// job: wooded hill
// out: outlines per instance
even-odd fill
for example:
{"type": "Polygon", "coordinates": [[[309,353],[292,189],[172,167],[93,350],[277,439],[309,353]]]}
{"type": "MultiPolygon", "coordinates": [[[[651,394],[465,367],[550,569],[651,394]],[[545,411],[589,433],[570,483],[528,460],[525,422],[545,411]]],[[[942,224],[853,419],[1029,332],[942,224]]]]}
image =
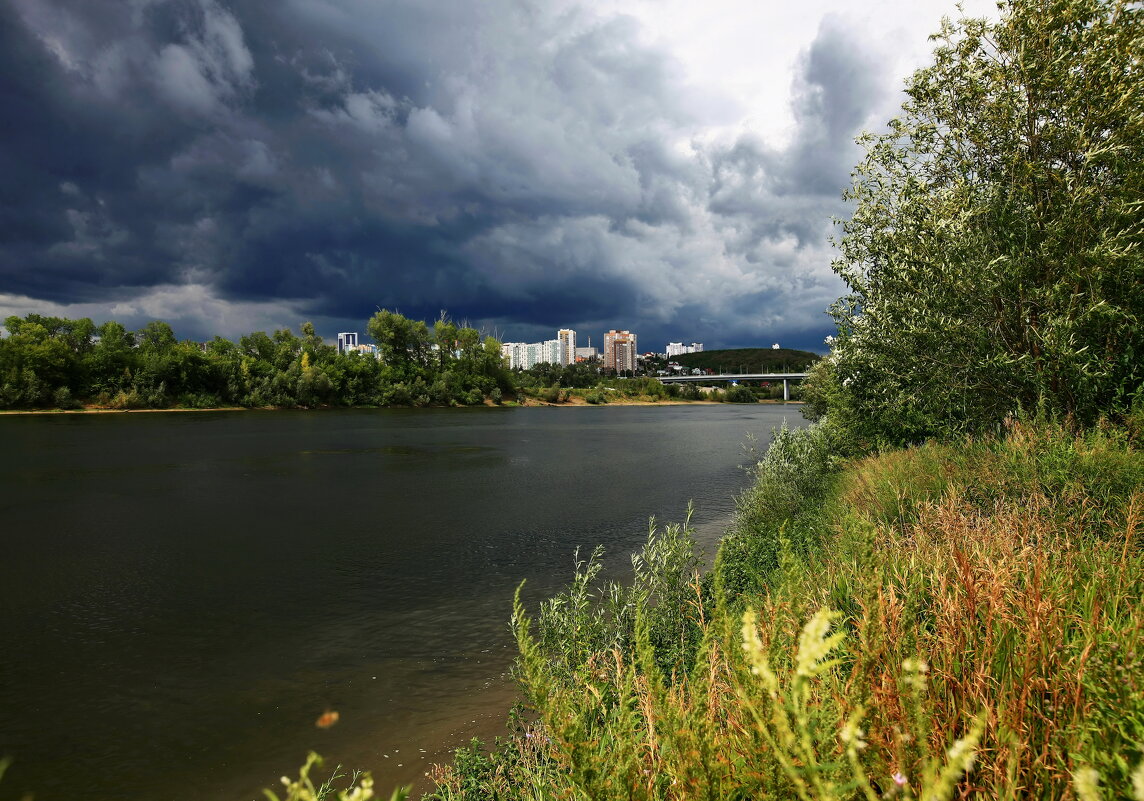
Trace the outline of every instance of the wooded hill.
{"type": "Polygon", "coordinates": [[[804,372],[815,362],[821,358],[818,354],[807,351],[783,348],[779,349],[763,348],[745,348],[714,350],[677,356],[671,359],[688,368],[712,369],[716,372],[804,372]]]}

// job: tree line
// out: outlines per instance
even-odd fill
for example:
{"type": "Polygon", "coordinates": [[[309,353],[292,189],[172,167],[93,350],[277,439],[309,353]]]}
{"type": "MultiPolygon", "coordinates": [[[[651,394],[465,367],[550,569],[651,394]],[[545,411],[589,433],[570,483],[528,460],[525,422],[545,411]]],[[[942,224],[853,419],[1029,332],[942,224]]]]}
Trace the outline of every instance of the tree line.
{"type": "Polygon", "coordinates": [[[222,406],[275,407],[426,405],[471,405],[498,400],[514,386],[501,358],[500,343],[443,315],[431,326],[382,309],[369,320],[366,328],[377,344],[378,355],[351,351],[342,354],[316,334],[312,323],[302,323],[299,336],[289,329],[247,334],[236,342],[217,336],[207,343],[178,340],[169,324],[155,320],[133,332],[113,320],[98,326],[86,318],[77,320],[33,314],[4,320],[8,335],[0,339],[0,408],[73,408],[88,404],[118,409],[183,407],[206,408],[222,406]]]}

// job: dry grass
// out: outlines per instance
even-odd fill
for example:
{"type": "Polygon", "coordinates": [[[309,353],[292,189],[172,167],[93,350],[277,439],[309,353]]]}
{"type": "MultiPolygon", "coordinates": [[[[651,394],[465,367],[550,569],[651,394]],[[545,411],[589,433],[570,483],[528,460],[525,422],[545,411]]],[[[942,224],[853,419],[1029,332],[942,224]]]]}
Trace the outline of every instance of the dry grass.
{"type": "Polygon", "coordinates": [[[537,645],[524,614],[517,618],[523,680],[539,719],[536,737],[549,738],[543,751],[511,746],[488,757],[505,778],[493,795],[479,781],[464,789],[465,771],[450,773],[439,798],[745,799],[752,798],[1075,798],[1141,798],[1144,790],[1144,607],[1144,553],[1139,538],[1144,512],[1141,455],[1113,436],[1072,437],[1058,430],[1015,429],[1005,442],[969,443],[960,448],[926,447],[874,457],[851,466],[827,503],[829,525],[820,548],[808,553],[785,552],[764,596],[723,599],[695,589],[687,616],[701,631],[699,651],[687,676],[664,676],[644,628],[637,627],[634,648],[601,651],[570,674],[551,671],[552,652],[537,645]],[[744,602],[757,621],[744,630],[740,614],[744,602]],[[834,620],[831,636],[821,627],[834,620]]]}

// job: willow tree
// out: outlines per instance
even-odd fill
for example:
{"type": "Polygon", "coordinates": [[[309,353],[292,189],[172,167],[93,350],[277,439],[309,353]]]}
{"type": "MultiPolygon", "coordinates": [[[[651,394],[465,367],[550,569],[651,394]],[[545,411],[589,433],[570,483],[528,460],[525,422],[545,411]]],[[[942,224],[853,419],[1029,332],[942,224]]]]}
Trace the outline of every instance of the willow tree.
{"type": "Polygon", "coordinates": [[[1120,0],[1012,0],[1001,4],[999,20],[944,20],[931,65],[916,72],[907,84],[908,99],[885,133],[860,139],[866,150],[847,195],[856,205],[838,243],[842,255],[834,267],[852,291],[831,309],[840,330],[829,367],[835,381],[833,405],[851,428],[868,439],[899,441],[988,428],[1013,412],[1087,421],[1128,408],[1144,377],[1144,93],[1144,12],[1139,3],[1120,0]]]}

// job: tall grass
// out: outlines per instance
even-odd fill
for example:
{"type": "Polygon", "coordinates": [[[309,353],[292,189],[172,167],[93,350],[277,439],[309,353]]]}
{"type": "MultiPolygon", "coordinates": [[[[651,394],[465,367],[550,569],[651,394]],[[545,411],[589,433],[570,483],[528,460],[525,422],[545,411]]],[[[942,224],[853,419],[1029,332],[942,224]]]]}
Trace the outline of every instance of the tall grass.
{"type": "Polygon", "coordinates": [[[1144,554],[1139,537],[1144,516],[1144,459],[1121,430],[1105,430],[1077,437],[1059,428],[1013,426],[1002,439],[912,448],[867,458],[836,472],[823,431],[783,432],[756,469],[756,485],[741,501],[738,518],[712,573],[701,578],[690,560],[686,525],[653,532],[630,585],[597,582],[597,560],[584,560],[570,589],[531,615],[517,603],[513,623],[520,651],[518,674],[533,716],[491,754],[470,750],[484,765],[483,779],[460,763],[439,771],[437,799],[615,799],[1144,798],[1144,554]]]}

